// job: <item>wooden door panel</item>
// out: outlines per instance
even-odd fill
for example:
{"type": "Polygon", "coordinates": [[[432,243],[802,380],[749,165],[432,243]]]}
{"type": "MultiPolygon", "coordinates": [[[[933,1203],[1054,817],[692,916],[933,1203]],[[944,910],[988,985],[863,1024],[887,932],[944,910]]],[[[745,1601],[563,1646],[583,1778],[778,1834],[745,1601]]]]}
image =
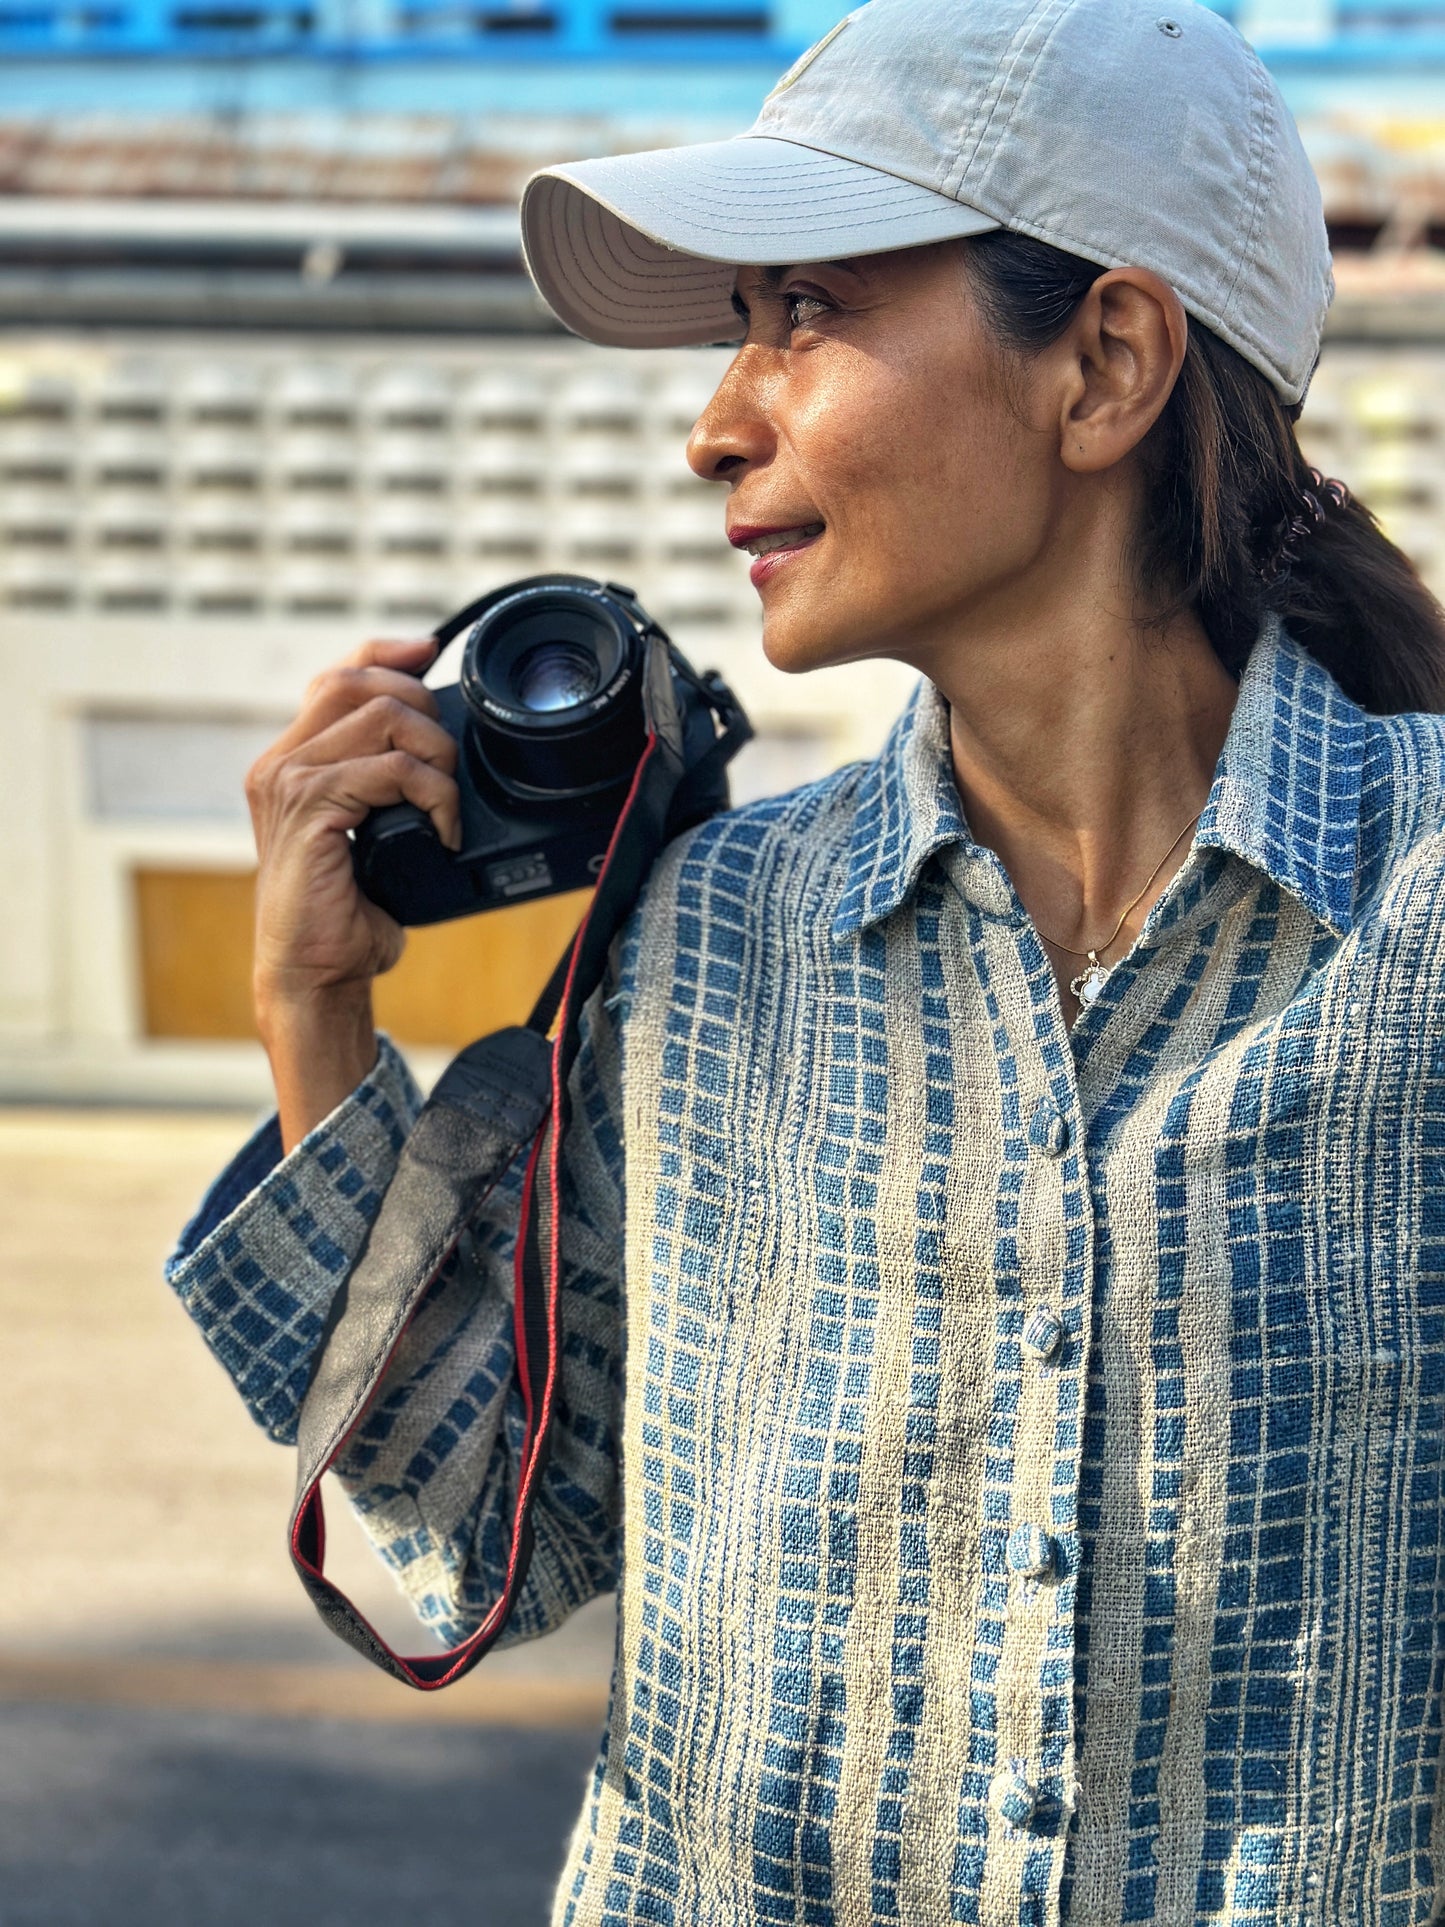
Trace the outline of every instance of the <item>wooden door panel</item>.
{"type": "MultiPolygon", "coordinates": [[[[377,1021],[403,1044],[456,1048],[501,1025],[524,1021],[552,966],[581,917],[588,895],[584,890],[410,932],[402,961],[376,984],[377,1021]]],[[[139,867],[133,873],[144,1035],[157,1038],[226,1039],[255,1037],[250,981],[254,891],[254,873],[139,867]]]]}

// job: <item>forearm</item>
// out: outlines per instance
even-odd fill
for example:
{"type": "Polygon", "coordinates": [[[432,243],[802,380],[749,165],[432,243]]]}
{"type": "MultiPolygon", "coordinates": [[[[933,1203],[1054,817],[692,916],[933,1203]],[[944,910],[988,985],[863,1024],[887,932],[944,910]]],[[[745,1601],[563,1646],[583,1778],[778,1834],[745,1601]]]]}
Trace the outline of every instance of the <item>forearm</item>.
{"type": "Polygon", "coordinates": [[[270,1064],[284,1155],[289,1153],[348,1097],[374,1069],[379,1054],[372,1010],[370,979],[302,996],[280,996],[259,985],[255,996],[258,1027],[270,1064]]]}

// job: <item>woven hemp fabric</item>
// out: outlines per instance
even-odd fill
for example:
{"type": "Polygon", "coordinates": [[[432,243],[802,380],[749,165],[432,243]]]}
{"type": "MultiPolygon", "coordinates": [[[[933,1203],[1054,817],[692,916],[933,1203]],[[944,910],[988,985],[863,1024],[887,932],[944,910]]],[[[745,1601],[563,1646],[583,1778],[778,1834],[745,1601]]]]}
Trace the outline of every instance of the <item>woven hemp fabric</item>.
{"type": "MultiPolygon", "coordinates": [[[[592,1003],[567,1154],[565,1401],[515,1638],[544,1632],[596,1591],[620,1589],[614,1705],[555,1905],[562,1927],[771,1923],[1227,1923],[1391,1927],[1437,1918],[1445,1901],[1445,1803],[1439,1791],[1445,1640],[1445,920],[1441,914],[1444,723],[1432,717],[1367,718],[1272,625],[1257,640],[1193,847],[1101,998],[1066,1034],[1048,962],[999,862],[970,839],[950,773],[945,707],[923,684],[876,762],[705,824],[666,853],[592,1003]]],[[[414,1326],[344,1471],[355,1505],[424,1621],[458,1638],[496,1591],[521,1423],[508,1382],[515,1181],[500,1190],[414,1326]]],[[[262,1423],[284,1439],[322,1310],[361,1239],[418,1099],[389,1045],[371,1079],[286,1160],[263,1131],[221,1179],[172,1259],[171,1279],[262,1423]]]]}

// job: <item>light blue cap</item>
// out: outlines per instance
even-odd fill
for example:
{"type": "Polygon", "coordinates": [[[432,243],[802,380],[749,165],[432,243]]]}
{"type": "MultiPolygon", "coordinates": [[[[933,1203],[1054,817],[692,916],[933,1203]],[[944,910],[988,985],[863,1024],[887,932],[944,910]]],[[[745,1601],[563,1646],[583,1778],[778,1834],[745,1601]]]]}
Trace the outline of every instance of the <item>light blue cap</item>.
{"type": "Polygon", "coordinates": [[[1333,283],[1319,187],[1277,86],[1249,45],[1218,15],[1191,0],[875,0],[843,19],[778,82],[749,132],[728,140],[551,166],[529,180],[522,199],[523,251],[539,290],[568,328],[594,341],[631,347],[736,339],[731,296],[735,267],[854,257],[1007,227],[1106,266],[1146,266],[1172,284],[1188,312],[1267,376],[1286,403],[1301,399],[1316,359],[1333,283]]]}

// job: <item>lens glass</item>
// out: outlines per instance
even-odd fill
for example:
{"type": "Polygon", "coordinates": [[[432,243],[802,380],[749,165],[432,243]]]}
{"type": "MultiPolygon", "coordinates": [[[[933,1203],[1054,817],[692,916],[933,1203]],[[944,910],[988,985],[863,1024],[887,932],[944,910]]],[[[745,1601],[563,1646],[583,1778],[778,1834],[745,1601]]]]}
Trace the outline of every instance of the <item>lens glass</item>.
{"type": "Polygon", "coordinates": [[[534,713],[548,713],[579,705],[597,693],[600,683],[599,663],[595,654],[569,641],[547,641],[528,649],[515,663],[511,676],[519,706],[534,713]]]}
{"type": "Polygon", "coordinates": [[[541,798],[558,804],[629,781],[646,742],[640,675],[644,654],[627,613],[587,579],[563,576],[530,579],[505,589],[477,620],[464,645],[459,686],[471,719],[466,741],[481,783],[525,792],[529,808],[541,798]]]}

